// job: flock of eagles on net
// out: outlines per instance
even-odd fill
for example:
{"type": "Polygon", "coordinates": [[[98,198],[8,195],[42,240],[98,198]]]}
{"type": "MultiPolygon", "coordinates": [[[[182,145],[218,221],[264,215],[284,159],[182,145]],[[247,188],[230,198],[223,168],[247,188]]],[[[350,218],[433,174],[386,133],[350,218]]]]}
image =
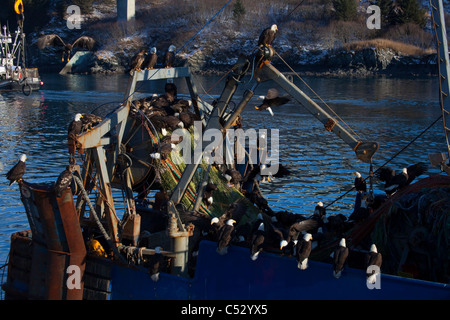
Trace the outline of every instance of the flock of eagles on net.
{"type": "MultiPolygon", "coordinates": [[[[265,217],[260,212],[256,220],[247,225],[246,233],[251,259],[256,260],[260,252],[270,248],[279,247],[282,253],[296,258],[299,269],[304,270],[308,267],[308,258],[314,247],[329,235],[340,238],[354,223],[365,219],[376,209],[376,205],[367,199],[367,189],[365,181],[357,172],[353,187],[358,193],[354,211],[348,218],[341,214],[335,215],[326,215],[326,210],[322,202],[318,202],[313,215],[305,216],[284,211],[275,212],[267,205],[267,201],[261,195],[251,199],[261,210],[265,217]]],[[[165,88],[165,94],[154,97],[149,101],[136,101],[135,108],[145,112],[151,109],[152,113],[148,114],[158,130],[163,134],[178,128],[187,128],[193,124],[195,114],[187,109],[192,105],[187,101],[176,98],[176,88],[174,84],[168,83],[165,88]]],[[[222,216],[213,218],[205,224],[203,220],[197,227],[204,232],[200,236],[217,241],[217,253],[226,255],[229,244],[241,241],[243,234],[234,226],[239,220],[239,205],[233,203],[222,216]]],[[[77,114],[68,128],[70,163],[58,178],[54,185],[54,190],[57,197],[61,197],[63,191],[70,187],[74,168],[74,155],[76,148],[76,136],[102,122],[101,118],[91,114],[77,114]]],[[[375,176],[385,183],[384,189],[387,198],[407,186],[417,177],[426,172],[426,164],[418,163],[396,173],[391,167],[382,167],[375,172],[375,176]]],[[[40,50],[52,45],[63,48],[62,61],[70,59],[71,51],[75,48],[94,49],[95,39],[83,35],[71,43],[66,43],[56,33],[39,37],[37,44],[40,50]]],[[[130,70],[154,69],[157,64],[157,49],[153,47],[148,56],[146,49],[140,50],[133,58],[130,64],[130,70]]],[[[336,249],[332,254],[334,276],[339,279],[349,254],[349,250],[346,245],[346,239],[342,237],[336,249]]],[[[276,89],[270,89],[259,107],[254,108],[261,110],[268,110],[273,117],[272,107],[284,104],[289,101],[289,97],[279,97],[276,89]]],[[[10,169],[6,175],[10,185],[16,182],[21,183],[26,170],[26,155],[21,155],[18,163],[10,169]]],[[[153,159],[164,159],[178,141],[163,138],[158,151],[151,155],[153,159]]],[[[278,29],[275,24],[262,32],[258,41],[258,46],[271,46],[278,29]]],[[[366,266],[375,265],[381,267],[382,257],[373,243],[366,255],[366,266]]],[[[238,171],[228,169],[223,175],[230,185],[238,186],[250,177],[242,177],[238,171]]],[[[172,44],[164,55],[162,67],[172,68],[176,48],[172,44]]],[[[217,187],[211,183],[206,186],[203,200],[207,204],[211,204],[217,187]]],[[[156,273],[162,257],[158,249],[154,257],[156,273]]],[[[367,273],[367,280],[375,284],[377,272],[367,273]]],[[[260,177],[260,169],[258,166],[254,172],[250,172],[251,178],[260,177]]],[[[290,174],[287,169],[284,174],[290,174]]]]}

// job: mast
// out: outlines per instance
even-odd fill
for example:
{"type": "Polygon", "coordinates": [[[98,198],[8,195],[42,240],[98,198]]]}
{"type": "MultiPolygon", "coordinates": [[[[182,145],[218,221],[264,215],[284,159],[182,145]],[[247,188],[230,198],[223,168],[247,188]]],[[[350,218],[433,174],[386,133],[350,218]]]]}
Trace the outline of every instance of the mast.
{"type": "MultiPolygon", "coordinates": [[[[14,6],[15,11],[18,16],[17,18],[18,28],[20,35],[20,45],[19,55],[21,52],[22,66],[24,69],[25,67],[25,58],[26,60],[25,53],[25,36],[23,28],[24,22],[24,8],[22,0],[16,0],[14,6]]],[[[18,65],[18,60],[17,63],[18,65]]]]}
{"type": "MultiPolygon", "coordinates": [[[[442,114],[444,130],[447,146],[447,160],[450,156],[450,144],[449,140],[450,130],[450,84],[449,80],[450,72],[448,50],[448,45],[445,24],[444,10],[442,0],[430,0],[431,16],[436,38],[437,48],[437,61],[439,77],[439,98],[442,114]]],[[[443,161],[440,166],[445,172],[450,173],[450,169],[443,161]]]]}

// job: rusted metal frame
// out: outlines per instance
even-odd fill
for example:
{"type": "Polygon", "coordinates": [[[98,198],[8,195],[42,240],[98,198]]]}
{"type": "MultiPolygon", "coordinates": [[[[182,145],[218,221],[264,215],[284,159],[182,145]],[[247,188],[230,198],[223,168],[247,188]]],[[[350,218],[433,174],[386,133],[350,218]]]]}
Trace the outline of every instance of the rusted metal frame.
{"type": "Polygon", "coordinates": [[[125,91],[124,102],[125,100],[128,106],[133,99],[136,88],[137,83],[142,81],[159,80],[164,79],[183,78],[190,77],[189,67],[178,67],[176,68],[166,68],[154,69],[138,71],[133,71],[133,76],[129,78],[126,93],[125,91]]]}
{"type": "Polygon", "coordinates": [[[116,247],[119,242],[118,231],[118,227],[119,221],[115,211],[111,185],[109,172],[107,167],[106,160],[105,151],[103,147],[99,146],[93,150],[97,172],[99,176],[100,184],[99,188],[107,203],[105,207],[105,212],[108,224],[109,232],[111,239],[116,247]]]}
{"type": "Polygon", "coordinates": [[[67,250],[60,241],[59,234],[64,232],[56,222],[56,218],[53,209],[49,192],[37,190],[33,190],[34,202],[37,207],[45,236],[45,244],[40,248],[36,243],[34,250],[33,255],[38,255],[41,259],[45,259],[46,263],[45,274],[45,282],[47,290],[43,291],[40,287],[39,278],[44,275],[41,271],[32,269],[30,288],[30,294],[34,296],[40,296],[41,299],[58,300],[62,299],[62,289],[64,285],[64,278],[66,263],[66,255],[61,253],[67,250]]]}
{"type": "Polygon", "coordinates": [[[259,83],[255,83],[251,90],[247,90],[245,91],[242,99],[235,111],[235,112],[231,114],[227,121],[222,130],[225,134],[225,130],[229,129],[245,108],[248,103],[253,96],[254,95],[254,91],[259,83]]]}
{"type": "Polygon", "coordinates": [[[378,149],[379,145],[375,142],[362,142],[358,140],[351,134],[335,119],[331,116],[294,84],[290,81],[272,65],[268,63],[263,64],[256,77],[258,82],[273,80],[312,114],[318,120],[323,123],[327,130],[334,133],[354,150],[358,158],[364,162],[370,162],[373,155],[378,149]]]}
{"type": "MultiPolygon", "coordinates": [[[[237,71],[242,71],[233,76],[229,76],[219,99],[212,111],[208,120],[205,130],[213,129],[222,130],[222,126],[220,123],[220,119],[223,115],[239,84],[239,80],[245,75],[242,69],[244,66],[243,61],[239,60],[238,61],[233,68],[237,71]]],[[[201,152],[194,152],[194,156],[190,164],[188,164],[183,172],[180,180],[172,193],[171,200],[175,205],[180,202],[189,184],[194,176],[196,170],[202,159],[204,150],[204,146],[201,152]],[[194,158],[197,154],[198,158],[194,158]]]]}
{"type": "Polygon", "coordinates": [[[199,97],[197,89],[193,81],[192,82],[192,77],[193,76],[189,75],[190,76],[185,78],[186,82],[191,98],[195,113],[202,119],[203,125],[207,126],[206,125],[207,121],[206,119],[206,115],[209,115],[213,109],[214,108],[210,104],[205,101],[204,101],[199,97]]]}
{"type": "MultiPolygon", "coordinates": [[[[75,207],[71,190],[64,190],[62,197],[56,198],[58,205],[65,233],[65,236],[70,254],[69,259],[69,265],[74,265],[79,267],[80,271],[80,280],[85,279],[83,278],[85,267],[86,249],[80,224],[78,220],[76,209],[75,207]]],[[[80,281],[80,288],[73,288],[71,289],[67,288],[66,295],[66,300],[82,300],[83,296],[84,281],[80,281]]]]}
{"type": "MultiPolygon", "coordinates": [[[[133,250],[139,250],[140,254],[142,255],[146,255],[150,256],[156,254],[156,250],[154,249],[147,248],[143,247],[127,246],[122,246],[124,245],[118,247],[119,251],[124,251],[125,247],[126,248],[133,250]]],[[[176,254],[176,253],[171,251],[161,250],[160,253],[163,256],[174,258],[176,254]]]]}
{"type": "Polygon", "coordinates": [[[189,71],[189,76],[185,77],[186,84],[190,95],[194,110],[197,115],[198,116],[202,117],[204,112],[205,112],[204,108],[204,104],[201,100],[199,105],[199,98],[197,89],[195,85],[192,80],[192,76],[190,72],[189,71]]]}
{"type": "Polygon", "coordinates": [[[356,139],[341,126],[339,124],[335,119],[324,110],[301,90],[290,81],[271,64],[264,64],[261,69],[258,75],[258,81],[262,82],[269,80],[273,80],[304,107],[321,122],[325,125],[327,124],[331,130],[348,144],[353,149],[358,144],[358,140],[356,139]],[[330,120],[333,120],[334,124],[333,126],[328,125],[330,120]]]}
{"type": "MultiPolygon", "coordinates": [[[[122,106],[107,118],[98,126],[91,131],[81,134],[78,138],[78,140],[87,152],[91,151],[99,177],[100,183],[99,189],[106,203],[105,210],[107,218],[110,236],[114,243],[119,243],[118,232],[118,225],[119,221],[115,211],[111,186],[111,182],[114,171],[117,158],[120,152],[121,143],[125,129],[130,107],[126,105],[122,106]]],[[[127,199],[132,203],[134,199],[127,199]]]]}
{"type": "Polygon", "coordinates": [[[119,127],[119,131],[117,133],[117,126],[126,120],[128,116],[130,108],[129,106],[122,106],[112,114],[101,123],[92,130],[88,132],[85,132],[78,136],[77,141],[82,145],[83,149],[94,148],[104,145],[105,146],[115,142],[120,143],[125,127],[119,127]]]}
{"type": "MultiPolygon", "coordinates": [[[[93,164],[91,160],[92,158],[91,150],[90,149],[85,151],[85,158],[83,164],[83,168],[81,174],[81,176],[83,184],[83,189],[87,189],[88,184],[91,179],[92,173],[93,164]]],[[[83,221],[85,209],[85,205],[86,201],[85,201],[83,196],[79,195],[76,202],[77,213],[81,224],[83,221]]]]}

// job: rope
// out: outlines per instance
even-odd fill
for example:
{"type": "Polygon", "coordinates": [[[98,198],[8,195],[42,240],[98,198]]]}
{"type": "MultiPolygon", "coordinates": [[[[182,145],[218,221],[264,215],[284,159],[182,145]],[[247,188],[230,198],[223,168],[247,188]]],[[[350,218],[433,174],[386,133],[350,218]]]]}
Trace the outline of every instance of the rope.
{"type": "MultiPolygon", "coordinates": [[[[373,172],[375,173],[378,172],[381,168],[385,166],[394,159],[405,150],[413,143],[424,134],[435,124],[441,119],[442,115],[441,115],[425,129],[411,141],[404,147],[399,151],[393,155],[393,156],[377,169],[373,172]]],[[[326,208],[333,204],[355,189],[355,187],[353,187],[327,205],[324,207],[326,208]]],[[[364,178],[364,182],[365,181],[371,176],[364,178]]]]}
{"type": "Polygon", "coordinates": [[[120,254],[116,246],[113,242],[112,240],[103,226],[92,204],[80,178],[79,178],[75,175],[72,176],[80,189],[91,211],[93,217],[98,227],[111,248],[114,252],[122,261],[123,262],[127,263],[126,259],[120,254]]]}
{"type": "Polygon", "coordinates": [[[352,128],[342,119],[339,116],[320,96],[303,80],[297,72],[295,72],[289,64],[274,50],[275,53],[290,70],[303,82],[308,89],[310,89],[313,94],[328,108],[328,110],[334,114],[336,118],[338,118],[354,135],[360,139],[361,139],[356,132],[354,132],[352,128]]]}
{"type": "Polygon", "coordinates": [[[279,24],[284,23],[289,16],[299,7],[301,6],[299,5],[302,5],[305,0],[303,0],[292,10],[290,10],[292,11],[288,13],[279,24]]]}

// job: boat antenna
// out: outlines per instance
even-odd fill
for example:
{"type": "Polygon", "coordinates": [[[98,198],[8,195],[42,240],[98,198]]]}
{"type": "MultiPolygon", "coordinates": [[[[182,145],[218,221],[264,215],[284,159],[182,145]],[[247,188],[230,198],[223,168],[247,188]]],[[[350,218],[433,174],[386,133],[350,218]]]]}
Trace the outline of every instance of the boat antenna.
{"type": "Polygon", "coordinates": [[[22,0],[16,0],[14,6],[15,11],[17,15],[17,21],[21,38],[20,41],[21,50],[19,50],[19,54],[22,53],[22,67],[25,68],[25,39],[23,30],[24,18],[24,6],[22,0]]]}

